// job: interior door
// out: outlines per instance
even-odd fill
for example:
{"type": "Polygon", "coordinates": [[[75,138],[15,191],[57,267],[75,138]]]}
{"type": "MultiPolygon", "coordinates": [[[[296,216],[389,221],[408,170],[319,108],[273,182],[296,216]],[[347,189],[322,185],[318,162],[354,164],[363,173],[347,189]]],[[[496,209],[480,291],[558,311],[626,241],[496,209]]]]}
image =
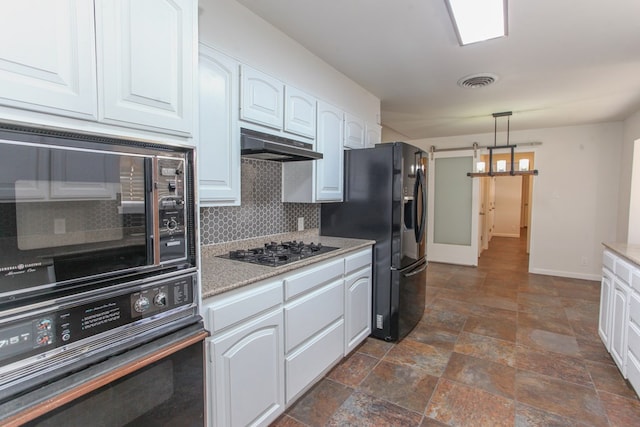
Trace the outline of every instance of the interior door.
{"type": "Polygon", "coordinates": [[[474,170],[475,159],[473,150],[437,152],[430,155],[428,171],[428,209],[427,256],[429,261],[477,266],[478,254],[479,179],[467,177],[467,173],[474,170]]]}

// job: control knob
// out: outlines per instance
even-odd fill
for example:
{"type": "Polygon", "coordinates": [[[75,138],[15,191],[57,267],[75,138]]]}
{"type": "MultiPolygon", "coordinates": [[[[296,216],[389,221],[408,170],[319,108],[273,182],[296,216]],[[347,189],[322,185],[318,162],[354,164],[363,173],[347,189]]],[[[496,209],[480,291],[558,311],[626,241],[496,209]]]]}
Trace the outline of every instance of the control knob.
{"type": "Polygon", "coordinates": [[[174,230],[176,229],[178,224],[176,220],[172,218],[172,219],[169,220],[166,225],[168,230],[174,230]]]}
{"type": "Polygon", "coordinates": [[[139,313],[142,313],[149,309],[150,306],[150,302],[148,298],[144,296],[140,296],[134,303],[134,310],[139,313]]]}
{"type": "Polygon", "coordinates": [[[167,304],[167,296],[165,292],[159,291],[155,296],[153,301],[156,306],[161,307],[165,307],[167,304]]]}

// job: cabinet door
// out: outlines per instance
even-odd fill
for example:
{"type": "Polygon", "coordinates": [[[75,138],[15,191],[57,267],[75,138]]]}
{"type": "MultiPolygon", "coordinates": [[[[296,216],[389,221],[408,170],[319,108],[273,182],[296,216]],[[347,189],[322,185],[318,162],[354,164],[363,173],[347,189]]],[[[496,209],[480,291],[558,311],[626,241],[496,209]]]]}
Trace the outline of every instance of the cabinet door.
{"type": "Polygon", "coordinates": [[[316,99],[302,91],[292,87],[287,86],[285,89],[285,112],[284,131],[314,139],[316,135],[316,99]]]}
{"type": "Polygon", "coordinates": [[[355,349],[371,332],[371,321],[372,317],[371,310],[372,303],[371,276],[371,268],[369,267],[348,276],[345,280],[345,355],[355,349]]]}
{"type": "Polygon", "coordinates": [[[278,309],[210,340],[210,377],[208,397],[212,400],[209,417],[215,426],[229,426],[268,425],[284,411],[284,363],[282,310],[278,309]]]}
{"type": "Polygon", "coordinates": [[[94,17],[93,2],[84,0],[62,0],[53,2],[29,0],[3,2],[0,18],[0,37],[3,41],[0,45],[0,104],[25,109],[88,119],[97,119],[97,95],[95,61],[94,17]]]}
{"type": "Polygon", "coordinates": [[[364,122],[360,119],[347,113],[345,115],[345,129],[344,146],[348,148],[356,149],[360,149],[365,147],[365,131],[364,122]]]}
{"type": "Polygon", "coordinates": [[[610,336],[611,344],[610,352],[614,360],[618,366],[624,378],[626,378],[626,372],[625,365],[627,349],[628,306],[629,302],[629,288],[621,281],[617,278],[613,279],[613,291],[611,305],[612,309],[611,320],[611,332],[610,336]]]}
{"type": "Polygon", "coordinates": [[[343,171],[344,167],[343,160],[343,136],[344,122],[342,110],[323,102],[318,102],[317,136],[316,147],[317,151],[323,152],[323,159],[315,160],[316,176],[316,201],[342,201],[343,197],[343,171]]]}
{"type": "Polygon", "coordinates": [[[377,144],[381,143],[381,126],[376,124],[366,123],[365,126],[365,148],[369,148],[373,147],[377,144]]]}
{"type": "Polygon", "coordinates": [[[241,67],[241,96],[240,117],[241,119],[280,130],[283,128],[283,112],[284,84],[280,81],[268,75],[244,65],[241,67]]]}
{"type": "Polygon", "coordinates": [[[239,85],[238,81],[239,63],[201,44],[199,62],[199,126],[198,149],[199,195],[202,206],[240,205],[240,139],[238,133],[238,97],[239,85]]]}
{"type": "Polygon", "coordinates": [[[598,332],[607,350],[611,351],[610,333],[611,331],[611,297],[613,289],[612,274],[607,270],[603,268],[601,284],[600,302],[599,317],[598,332]]]}
{"type": "Polygon", "coordinates": [[[191,0],[96,0],[96,16],[99,84],[101,99],[100,119],[131,127],[146,127],[171,133],[191,135],[193,124],[194,68],[197,63],[196,42],[197,3],[191,0]]]}

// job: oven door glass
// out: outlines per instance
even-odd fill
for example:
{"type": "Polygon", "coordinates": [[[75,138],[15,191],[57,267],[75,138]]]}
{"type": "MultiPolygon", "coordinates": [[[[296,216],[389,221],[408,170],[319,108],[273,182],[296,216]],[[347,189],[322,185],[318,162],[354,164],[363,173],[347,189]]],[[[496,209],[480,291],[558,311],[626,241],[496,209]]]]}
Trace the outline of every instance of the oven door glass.
{"type": "Polygon", "coordinates": [[[15,295],[33,288],[140,266],[148,264],[152,251],[149,242],[149,197],[145,187],[151,168],[150,159],[140,156],[111,152],[71,149],[33,144],[19,144],[0,141],[0,251],[3,255],[0,261],[0,295],[15,295]]]}
{"type": "MultiPolygon", "coordinates": [[[[204,426],[204,335],[200,340],[172,353],[171,345],[160,350],[169,354],[154,362],[145,366],[145,359],[134,363],[143,367],[76,399],[25,424],[25,426],[93,426],[116,427],[128,426],[143,427],[175,426],[188,427],[204,426]]],[[[81,383],[78,387],[66,391],[72,395],[80,392],[86,385],[81,383]]],[[[130,363],[114,370],[115,375],[121,370],[127,370],[130,363]]]]}

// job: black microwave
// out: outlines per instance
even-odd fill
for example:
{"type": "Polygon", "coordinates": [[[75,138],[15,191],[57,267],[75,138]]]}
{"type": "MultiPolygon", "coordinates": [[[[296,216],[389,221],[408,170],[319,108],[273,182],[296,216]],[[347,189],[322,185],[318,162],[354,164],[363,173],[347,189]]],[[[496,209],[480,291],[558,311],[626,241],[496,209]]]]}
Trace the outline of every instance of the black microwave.
{"type": "Polygon", "coordinates": [[[193,177],[194,152],[190,147],[52,131],[2,127],[0,131],[0,272],[0,307],[27,298],[51,299],[57,295],[106,287],[121,282],[196,266],[196,249],[193,177]]]}

